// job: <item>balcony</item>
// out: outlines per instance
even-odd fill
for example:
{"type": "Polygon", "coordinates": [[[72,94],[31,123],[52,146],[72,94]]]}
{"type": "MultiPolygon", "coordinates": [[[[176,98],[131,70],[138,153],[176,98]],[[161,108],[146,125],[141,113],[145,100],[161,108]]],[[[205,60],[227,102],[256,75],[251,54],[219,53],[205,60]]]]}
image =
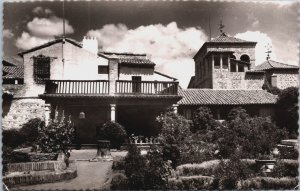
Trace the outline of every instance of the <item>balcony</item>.
{"type": "Polygon", "coordinates": [[[116,83],[116,93],[119,94],[147,94],[166,95],[177,95],[178,89],[178,82],[173,82],[153,81],[133,81],[117,80],[116,83]]]}
{"type": "Polygon", "coordinates": [[[105,80],[54,80],[48,80],[47,82],[46,80],[45,94],[109,94],[109,81],[105,80]]]}
{"type": "Polygon", "coordinates": [[[132,81],[118,80],[114,83],[110,83],[106,80],[50,80],[46,81],[45,94],[104,94],[108,95],[121,94],[132,94],[136,95],[140,94],[147,95],[177,95],[178,89],[178,82],[148,81],[132,81]],[[109,87],[115,84],[115,89],[109,87]]]}

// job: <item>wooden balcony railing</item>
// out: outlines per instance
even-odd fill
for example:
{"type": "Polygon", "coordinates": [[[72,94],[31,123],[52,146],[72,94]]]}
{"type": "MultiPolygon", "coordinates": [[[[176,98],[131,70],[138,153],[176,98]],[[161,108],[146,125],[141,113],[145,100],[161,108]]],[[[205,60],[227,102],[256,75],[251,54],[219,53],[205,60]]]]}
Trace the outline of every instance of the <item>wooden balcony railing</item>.
{"type": "Polygon", "coordinates": [[[174,82],[154,81],[133,81],[117,80],[116,83],[116,93],[123,94],[149,94],[168,95],[177,95],[178,91],[178,82],[174,82]]]}
{"type": "Polygon", "coordinates": [[[109,82],[106,80],[48,80],[47,82],[46,80],[45,94],[108,94],[109,92],[109,82]]]}

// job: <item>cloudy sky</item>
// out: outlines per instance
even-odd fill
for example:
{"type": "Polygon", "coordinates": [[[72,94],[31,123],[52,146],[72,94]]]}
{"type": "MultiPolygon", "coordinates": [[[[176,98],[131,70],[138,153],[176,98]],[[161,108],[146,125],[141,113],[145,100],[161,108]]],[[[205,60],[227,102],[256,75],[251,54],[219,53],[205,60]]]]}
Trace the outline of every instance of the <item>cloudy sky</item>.
{"type": "MultiPolygon", "coordinates": [[[[271,59],[294,65],[298,65],[298,43],[297,22],[299,3],[290,1],[270,1],[257,3],[253,2],[214,2],[202,1],[198,2],[190,1],[145,1],[141,2],[131,1],[81,1],[77,2],[65,1],[66,36],[81,42],[84,35],[90,35],[98,38],[100,49],[105,51],[128,52],[147,53],[156,64],[156,70],[178,78],[182,86],[186,87],[190,78],[194,73],[194,63],[192,58],[206,40],[210,39],[209,24],[210,20],[212,38],[219,35],[218,25],[221,19],[225,26],[224,31],[228,34],[246,40],[257,41],[256,52],[256,65],[262,63],[266,56],[266,46],[271,45],[271,59]]],[[[6,2],[3,6],[3,12],[4,28],[3,32],[4,44],[4,54],[8,56],[14,56],[19,52],[49,41],[62,34],[62,2],[58,1],[44,2],[6,2]]]]}

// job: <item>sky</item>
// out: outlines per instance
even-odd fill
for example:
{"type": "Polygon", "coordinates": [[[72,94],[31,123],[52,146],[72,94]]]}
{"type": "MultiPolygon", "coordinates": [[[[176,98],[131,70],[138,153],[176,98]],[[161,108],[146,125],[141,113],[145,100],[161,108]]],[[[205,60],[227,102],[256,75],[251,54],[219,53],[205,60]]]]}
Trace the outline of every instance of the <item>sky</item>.
{"type": "MultiPolygon", "coordinates": [[[[294,1],[233,2],[199,1],[65,1],[65,26],[67,37],[81,42],[85,35],[95,36],[99,43],[99,50],[121,52],[146,53],[156,64],[156,70],[179,79],[181,87],[186,87],[190,79],[194,74],[194,62],[192,58],[204,43],[211,38],[217,37],[220,33],[218,26],[221,20],[225,26],[224,30],[228,35],[243,39],[257,42],[256,49],[256,65],[261,64],[266,58],[267,46],[272,51],[270,59],[289,64],[298,65],[298,27],[297,23],[299,3],[294,1]]],[[[3,28],[4,56],[15,56],[19,52],[47,42],[62,34],[63,28],[63,16],[62,1],[36,1],[32,2],[4,2],[3,7],[3,28]]]]}

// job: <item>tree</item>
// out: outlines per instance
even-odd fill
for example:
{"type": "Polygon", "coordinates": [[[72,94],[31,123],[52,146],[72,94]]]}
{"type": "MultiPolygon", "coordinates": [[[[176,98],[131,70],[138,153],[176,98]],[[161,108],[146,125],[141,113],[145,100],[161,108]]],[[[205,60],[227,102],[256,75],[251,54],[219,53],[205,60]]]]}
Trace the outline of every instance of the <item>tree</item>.
{"type": "Polygon", "coordinates": [[[297,138],[298,132],[298,122],[299,118],[298,109],[298,97],[299,95],[298,88],[294,87],[290,87],[285,89],[278,95],[277,106],[276,118],[275,119],[277,123],[280,127],[285,128],[289,131],[290,135],[293,138],[297,138]]]}
{"type": "Polygon", "coordinates": [[[98,137],[103,139],[107,139],[110,141],[111,145],[112,148],[116,148],[119,149],[121,145],[125,142],[127,135],[126,131],[124,127],[118,123],[110,121],[105,123],[104,123],[100,129],[98,130],[101,132],[98,132],[98,137]]]}
{"type": "Polygon", "coordinates": [[[280,140],[286,137],[286,131],[283,130],[277,127],[274,122],[272,122],[270,118],[256,117],[251,118],[248,114],[247,116],[244,109],[238,108],[240,109],[235,109],[230,112],[231,120],[227,122],[226,126],[216,131],[214,136],[217,137],[216,143],[219,149],[219,155],[224,158],[227,158],[233,154],[237,152],[241,152],[244,158],[257,158],[263,155],[269,155],[274,146],[280,142],[280,140]],[[233,115],[236,118],[232,118],[233,115]]]}
{"type": "Polygon", "coordinates": [[[194,114],[194,116],[192,122],[193,122],[191,130],[193,131],[191,132],[197,132],[199,131],[204,133],[210,130],[214,130],[215,129],[217,125],[216,120],[214,120],[211,110],[207,107],[199,107],[194,114]]]}

